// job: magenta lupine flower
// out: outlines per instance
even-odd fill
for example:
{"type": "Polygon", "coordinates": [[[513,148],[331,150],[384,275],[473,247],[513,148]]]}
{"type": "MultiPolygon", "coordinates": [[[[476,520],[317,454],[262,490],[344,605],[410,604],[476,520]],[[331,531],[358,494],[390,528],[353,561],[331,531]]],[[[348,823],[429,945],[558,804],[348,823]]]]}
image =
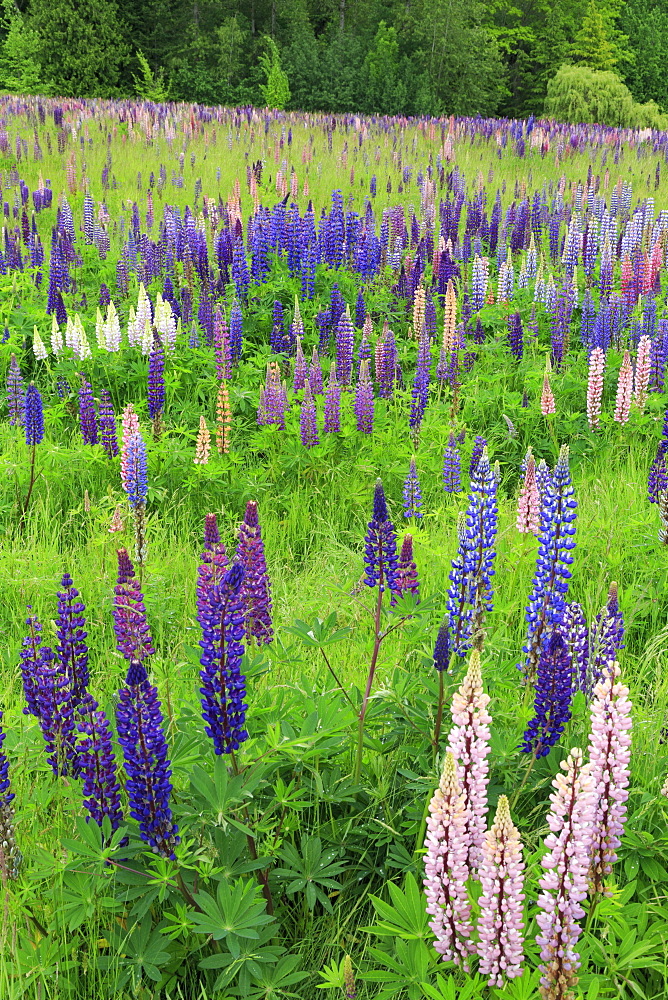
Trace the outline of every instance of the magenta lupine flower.
{"type": "Polygon", "coordinates": [[[360,364],[359,377],[353,407],[355,413],[357,430],[363,433],[371,434],[373,430],[374,404],[373,384],[370,377],[368,360],[364,359],[360,364]]]}
{"type": "Polygon", "coordinates": [[[117,549],[118,569],[117,583],[114,588],[113,610],[114,628],[117,641],[117,649],[130,661],[141,662],[147,657],[155,652],[147,619],[143,595],[139,582],[136,578],[133,564],[125,548],[117,549]]]}
{"type": "Polygon", "coordinates": [[[620,667],[612,660],[595,688],[591,711],[591,732],[589,740],[589,757],[596,804],[591,832],[589,881],[591,892],[611,895],[602,882],[610,874],[621,842],[626,816],[630,770],[630,755],[632,720],[628,688],[620,681],[620,667]]]}
{"type": "Polygon", "coordinates": [[[536,477],[536,466],[534,456],[530,455],[526,465],[525,479],[519,495],[516,527],[519,532],[538,534],[540,527],[540,497],[536,477]]]}
{"type": "Polygon", "coordinates": [[[482,859],[479,871],[482,893],[479,899],[480,915],[477,927],[479,938],[478,949],[480,974],[488,976],[488,985],[502,987],[505,978],[512,979],[522,974],[523,952],[523,900],[524,865],[522,857],[522,846],[518,831],[512,821],[507,797],[503,794],[499,799],[494,823],[484,837],[482,849],[482,859]]]}
{"type": "Polygon", "coordinates": [[[417,569],[413,554],[413,539],[411,534],[406,534],[403,540],[395,576],[395,590],[392,595],[392,604],[396,603],[396,598],[410,592],[419,601],[419,585],[417,569]]]}
{"type": "Polygon", "coordinates": [[[577,981],[577,972],[580,962],[576,947],[581,931],[578,921],[585,915],[581,903],[586,898],[592,825],[595,808],[594,787],[588,765],[584,766],[582,751],[574,747],[561,766],[564,773],[557,774],[552,783],[554,790],[550,796],[551,809],[546,820],[550,831],[545,841],[547,851],[542,860],[544,874],[539,882],[542,890],[537,899],[539,911],[536,918],[540,931],[535,939],[540,948],[541,996],[546,1000],[567,1000],[577,981]]]}
{"type": "Polygon", "coordinates": [[[630,409],[633,385],[633,371],[629,351],[626,350],[623,357],[618,379],[614,417],[614,421],[624,424],[628,421],[630,413],[630,409]]]}
{"type": "Polygon", "coordinates": [[[325,396],[324,433],[340,433],[341,388],[337,380],[336,371],[336,366],[332,364],[325,396]]]}
{"type": "Polygon", "coordinates": [[[432,918],[429,925],[436,938],[434,946],[444,961],[452,961],[468,972],[470,954],[476,949],[471,939],[472,927],[466,883],[469,873],[467,862],[468,852],[467,822],[465,798],[459,783],[455,758],[448,751],[445,755],[440,783],[430,802],[427,823],[424,888],[427,900],[427,912],[432,918]]]}
{"type": "Polygon", "coordinates": [[[643,411],[646,403],[649,384],[650,380],[651,358],[651,352],[652,342],[650,337],[646,334],[640,337],[638,344],[634,377],[634,399],[640,411],[643,411]]]}
{"type": "Polygon", "coordinates": [[[490,752],[490,731],[491,717],[487,709],[491,698],[483,690],[480,657],[478,650],[472,651],[466,676],[458,691],[453,694],[451,709],[453,724],[450,732],[447,750],[456,759],[458,779],[465,802],[466,816],[465,834],[468,852],[467,865],[472,875],[478,870],[482,855],[482,845],[486,828],[488,768],[487,758],[490,752]]]}
{"type": "Polygon", "coordinates": [[[604,374],[606,363],[606,356],[601,347],[595,347],[590,354],[587,394],[587,414],[590,430],[596,430],[599,425],[604,374]]]}
{"type": "Polygon", "coordinates": [[[305,448],[309,449],[319,444],[319,440],[317,426],[317,419],[316,406],[311,393],[310,383],[305,382],[304,389],[304,394],[300,416],[300,434],[302,443],[305,448]]]}
{"type": "Polygon", "coordinates": [[[239,529],[239,542],[235,560],[241,564],[245,572],[241,593],[245,614],[246,639],[250,642],[253,636],[259,644],[267,644],[273,640],[273,628],[271,616],[272,603],[263,542],[259,523],[257,502],[249,501],[246,508],[245,518],[239,529]]]}

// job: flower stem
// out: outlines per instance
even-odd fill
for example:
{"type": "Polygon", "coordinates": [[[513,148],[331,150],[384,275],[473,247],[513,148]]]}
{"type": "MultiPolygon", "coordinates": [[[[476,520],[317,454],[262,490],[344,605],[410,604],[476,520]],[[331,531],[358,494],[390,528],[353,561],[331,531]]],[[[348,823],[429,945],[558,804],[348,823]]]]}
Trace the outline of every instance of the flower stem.
{"type": "Polygon", "coordinates": [[[363,751],[364,729],[364,721],[375,673],[380,646],[383,636],[380,629],[380,625],[382,605],[383,583],[384,574],[381,568],[378,584],[378,594],[374,622],[374,644],[368,674],[366,687],[359,715],[354,777],[355,782],[360,781],[363,751]]]}

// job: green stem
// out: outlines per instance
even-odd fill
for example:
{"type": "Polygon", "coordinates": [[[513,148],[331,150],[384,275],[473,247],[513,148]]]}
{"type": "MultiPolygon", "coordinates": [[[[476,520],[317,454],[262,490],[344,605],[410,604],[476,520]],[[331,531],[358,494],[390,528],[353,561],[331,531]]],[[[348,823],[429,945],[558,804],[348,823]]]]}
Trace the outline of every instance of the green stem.
{"type": "Polygon", "coordinates": [[[433,744],[434,758],[437,758],[442,723],[444,695],[444,671],[439,670],[439,684],[438,703],[434,729],[433,744]]]}
{"type": "Polygon", "coordinates": [[[365,716],[375,673],[380,646],[383,636],[380,630],[380,625],[382,605],[382,591],[384,575],[382,563],[378,583],[378,594],[374,622],[374,645],[368,673],[367,682],[358,721],[357,743],[354,774],[354,782],[359,782],[361,775],[362,758],[363,754],[364,726],[365,716]]]}
{"type": "Polygon", "coordinates": [[[510,806],[510,812],[514,809],[519,799],[521,793],[525,787],[534,765],[536,761],[536,757],[533,755],[531,761],[525,773],[521,783],[511,801],[510,806]]]}

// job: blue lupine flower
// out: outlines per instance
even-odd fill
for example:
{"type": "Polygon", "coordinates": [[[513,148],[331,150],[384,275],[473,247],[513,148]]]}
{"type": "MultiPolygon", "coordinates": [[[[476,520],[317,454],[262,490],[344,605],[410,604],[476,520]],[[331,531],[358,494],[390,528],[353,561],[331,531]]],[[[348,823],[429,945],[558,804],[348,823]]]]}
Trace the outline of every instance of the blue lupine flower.
{"type": "Polygon", "coordinates": [[[148,400],[148,411],[151,420],[155,422],[164,411],[165,399],[165,384],[164,380],[165,354],[161,339],[154,330],[153,343],[149,358],[147,390],[148,400]]]}
{"type": "Polygon", "coordinates": [[[610,587],[608,601],[601,611],[596,615],[589,634],[588,658],[586,676],[586,681],[582,688],[587,698],[591,699],[595,687],[603,675],[610,661],[616,660],[618,651],[623,647],[623,637],[625,632],[623,615],[619,607],[618,601],[617,584],[613,583],[610,587]]]}
{"type": "Polygon", "coordinates": [[[454,433],[450,432],[448,444],[444,452],[442,477],[443,475],[444,491],[451,493],[455,493],[461,491],[461,456],[455,438],[454,433]]]}
{"type": "Polygon", "coordinates": [[[22,682],[26,705],[23,709],[23,714],[31,714],[39,718],[38,689],[38,673],[42,658],[41,638],[42,626],[36,616],[30,614],[26,620],[29,631],[28,635],[23,639],[20,653],[22,682]]]}
{"type": "Polygon", "coordinates": [[[447,671],[450,660],[450,637],[447,617],[445,618],[440,625],[433,651],[433,664],[436,670],[440,672],[447,671]]]}
{"type": "Polygon", "coordinates": [[[404,483],[403,491],[404,517],[409,518],[413,517],[418,519],[423,517],[422,506],[422,495],[416,467],[416,458],[413,456],[410,463],[409,471],[404,483]]]}
{"type": "Polygon", "coordinates": [[[568,647],[572,665],[572,677],[574,691],[579,690],[585,691],[588,670],[589,650],[589,632],[583,609],[577,602],[566,603],[563,618],[563,625],[559,628],[568,647]]]}
{"type": "Polygon", "coordinates": [[[537,758],[544,757],[557,742],[569,719],[573,684],[572,677],[572,660],[563,637],[559,631],[554,631],[544,635],[541,642],[535,685],[534,715],[524,734],[522,752],[532,754],[537,758]]]}
{"type": "Polygon", "coordinates": [[[479,461],[484,449],[487,445],[487,442],[485,438],[481,436],[476,436],[475,439],[469,467],[469,477],[473,477],[479,461]]]}
{"type": "Polygon", "coordinates": [[[92,819],[101,827],[105,816],[109,817],[112,831],[118,829],[123,820],[120,798],[120,787],[117,779],[115,758],[113,753],[111,728],[106,716],[90,693],[86,693],[79,707],[79,719],[77,728],[84,738],[80,740],[77,746],[79,764],[83,781],[84,805],[89,813],[88,820],[92,819]]]}
{"type": "Polygon", "coordinates": [[[148,476],[146,447],[143,437],[139,431],[132,432],[124,443],[125,446],[121,464],[122,481],[128,497],[130,505],[134,509],[146,503],[148,492],[148,476]]]}
{"type": "Polygon", "coordinates": [[[24,415],[26,444],[33,447],[43,441],[44,431],[43,406],[41,396],[38,390],[32,381],[27,388],[25,399],[25,408],[24,415]]]}
{"type": "Polygon", "coordinates": [[[420,338],[415,375],[412,390],[412,401],[409,422],[410,428],[415,429],[420,427],[428,401],[431,360],[431,353],[429,339],[423,327],[423,332],[420,338]]]}
{"type": "Polygon", "coordinates": [[[368,524],[368,528],[365,540],[365,584],[370,587],[380,586],[381,591],[388,589],[392,591],[396,590],[395,579],[397,568],[396,533],[392,523],[389,519],[386,501],[381,480],[377,479],[375,488],[372,520],[368,524]]]}
{"type": "Polygon", "coordinates": [[[174,848],[179,842],[178,827],[173,823],[171,805],[171,773],[168,748],[163,729],[163,718],[156,687],[149,682],[145,668],[140,662],[132,662],[127,673],[126,686],[120,689],[116,717],[119,743],[122,749],[127,779],[126,783],[131,815],[139,824],[141,837],[153,851],[163,857],[174,859],[174,848]]]}
{"type": "Polygon", "coordinates": [[[100,394],[99,423],[102,445],[108,457],[112,458],[118,455],[119,452],[115,414],[109,393],[103,389],[100,394]]]}
{"type": "Polygon", "coordinates": [[[233,364],[239,361],[241,357],[243,344],[243,320],[241,308],[239,302],[235,300],[230,311],[230,318],[229,343],[231,360],[233,364]]]}
{"type": "Polygon", "coordinates": [[[89,680],[87,636],[85,629],[84,604],[79,599],[79,591],[74,587],[71,576],[66,572],[62,576],[61,585],[63,590],[57,593],[58,609],[56,628],[59,644],[56,649],[62,672],[68,679],[73,707],[76,708],[84,694],[89,680]]]}

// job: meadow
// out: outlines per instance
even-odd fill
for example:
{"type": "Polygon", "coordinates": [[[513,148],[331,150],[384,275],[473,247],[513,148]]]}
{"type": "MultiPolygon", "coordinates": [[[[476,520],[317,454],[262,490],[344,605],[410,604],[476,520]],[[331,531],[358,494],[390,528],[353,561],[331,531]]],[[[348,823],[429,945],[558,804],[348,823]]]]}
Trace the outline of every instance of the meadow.
{"type": "MultiPolygon", "coordinates": [[[[5,215],[0,263],[0,362],[8,385],[0,413],[0,997],[104,999],[665,997],[668,977],[668,413],[663,388],[668,355],[664,270],[668,234],[668,135],[534,121],[369,119],[196,106],[0,98],[0,184],[5,215]],[[525,883],[515,918],[523,924],[523,953],[492,981],[483,920],[491,905],[475,851],[506,803],[522,843],[525,883]],[[557,852],[567,832],[600,824],[601,802],[628,802],[597,872],[589,860],[559,888],[573,918],[562,934],[577,959],[557,977],[539,941],[547,852],[557,852]],[[563,774],[581,811],[596,793],[579,777],[577,747],[594,763],[592,719],[617,661],[632,704],[632,748],[628,765],[617,763],[618,797],[598,787],[598,820],[560,811],[554,776],[563,774]],[[440,851],[442,893],[455,886],[456,931],[440,928],[441,954],[425,909],[425,837],[434,789],[453,796],[430,849],[440,851]],[[472,781],[463,802],[469,841],[448,869],[458,826],[456,782],[472,781]],[[461,734],[466,698],[477,756],[461,734]]],[[[624,728],[624,696],[616,688],[610,715],[624,728]]]]}

